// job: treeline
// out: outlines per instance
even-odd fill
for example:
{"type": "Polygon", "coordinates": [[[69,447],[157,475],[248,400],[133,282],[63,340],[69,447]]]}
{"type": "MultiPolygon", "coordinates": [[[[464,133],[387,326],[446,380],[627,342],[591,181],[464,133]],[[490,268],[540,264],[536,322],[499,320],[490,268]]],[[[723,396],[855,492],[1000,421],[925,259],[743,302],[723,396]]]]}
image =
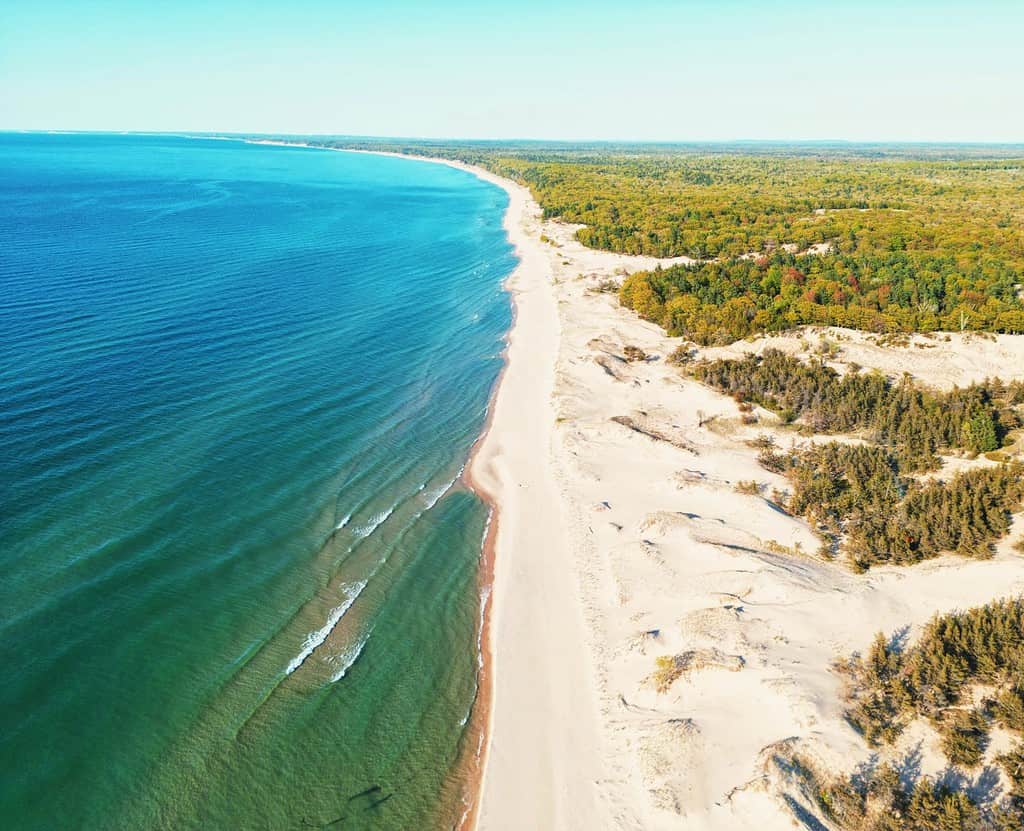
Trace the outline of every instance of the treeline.
{"type": "Polygon", "coordinates": [[[1021,160],[947,161],[736,155],[718,153],[663,155],[609,151],[605,153],[511,152],[492,154],[478,151],[478,161],[495,172],[528,185],[548,217],[584,225],[577,237],[586,245],[606,250],[663,257],[730,258],[749,253],[763,253],[787,243],[803,248],[833,240],[845,251],[881,252],[896,247],[935,251],[987,253],[1021,270],[1021,232],[1012,219],[1018,212],[1021,160]]]}
{"type": "Polygon", "coordinates": [[[751,401],[777,413],[787,422],[799,419],[816,433],[855,433],[892,450],[903,472],[928,471],[938,466],[937,452],[946,449],[960,449],[978,453],[996,450],[1007,433],[1021,424],[1014,407],[1024,401],[1024,384],[1018,381],[1006,384],[996,379],[944,392],[924,389],[906,377],[895,383],[880,373],[851,370],[842,376],[819,360],[806,363],[777,349],[766,349],[762,354],[695,364],[691,373],[703,383],[742,402],[751,401]]]}
{"type": "Polygon", "coordinates": [[[942,729],[964,730],[961,705],[969,689],[978,684],[998,690],[981,704],[984,730],[993,722],[1022,737],[1024,729],[1024,600],[1017,598],[933,618],[912,647],[900,652],[880,632],[866,656],[852,660],[845,668],[851,676],[847,719],[873,745],[892,742],[910,721],[921,715],[942,729]]]}
{"type": "Polygon", "coordinates": [[[983,804],[968,792],[922,777],[912,784],[906,782],[895,765],[883,762],[847,777],[825,776],[809,763],[798,758],[787,759],[787,766],[795,772],[807,796],[828,819],[843,831],[1019,831],[1024,825],[1024,812],[1014,798],[983,804]]]}
{"type": "Polygon", "coordinates": [[[674,333],[704,344],[730,342],[758,332],[782,330],[805,324],[843,326],[869,331],[977,330],[1024,333],[1024,224],[1021,203],[1024,158],[1002,158],[1009,148],[989,148],[992,158],[977,158],[977,150],[948,148],[948,159],[935,159],[936,148],[779,147],[705,146],[581,145],[533,142],[402,142],[316,139],[313,143],[437,156],[471,163],[528,186],[547,217],[581,225],[576,238],[589,247],[631,254],[692,258],[697,263],[631,277],[622,288],[622,303],[674,333]]]}
{"type": "Polygon", "coordinates": [[[1024,161],[1004,148],[945,148],[946,159],[935,159],[936,147],[870,147],[811,145],[686,145],[578,144],[550,142],[497,142],[393,141],[346,139],[327,140],[317,136],[313,144],[381,150],[454,159],[478,165],[528,186],[548,217],[586,226],[577,235],[586,244],[599,249],[664,257],[732,258],[749,253],[766,253],[787,243],[802,248],[832,240],[842,253],[877,253],[902,249],[954,255],[965,265],[984,259],[1020,273],[1024,265],[1024,231],[1020,226],[1020,179],[1024,161]]]}
{"type": "Polygon", "coordinates": [[[1011,513],[1020,510],[1024,496],[1024,465],[1006,464],[958,473],[948,481],[919,481],[901,474],[898,459],[888,450],[875,446],[857,446],[832,442],[795,452],[783,453],[766,448],[758,458],[764,466],[786,476],[792,487],[791,495],[776,495],[781,506],[794,515],[803,516],[828,537],[827,552],[839,549],[859,572],[884,562],[907,566],[949,551],[967,557],[989,557],[992,545],[1009,532],[1011,513]]]}
{"type": "Polygon", "coordinates": [[[997,725],[1015,737],[1015,746],[995,758],[1010,784],[1010,791],[981,801],[967,788],[938,784],[924,777],[913,783],[906,782],[892,763],[871,764],[847,777],[826,777],[798,757],[788,761],[804,787],[804,792],[828,819],[847,831],[1017,831],[1024,826],[1024,686],[1024,602],[1019,598],[999,601],[978,608],[933,617],[915,643],[903,651],[880,632],[865,656],[851,659],[838,667],[848,678],[846,719],[874,746],[892,743],[915,718],[927,718],[940,734],[942,750],[950,764],[967,771],[977,770],[984,760],[992,726],[997,725]],[[987,691],[979,703],[974,693],[979,687],[987,691]]]}
{"type": "Polygon", "coordinates": [[[966,258],[962,252],[923,253],[900,249],[871,252],[806,254],[801,256],[779,251],[753,258],[679,265],[630,275],[620,289],[621,304],[665,328],[671,335],[684,337],[703,345],[726,344],[760,333],[787,330],[802,325],[830,325],[877,332],[985,331],[1024,333],[1024,302],[1020,297],[1021,265],[975,252],[966,258]]]}

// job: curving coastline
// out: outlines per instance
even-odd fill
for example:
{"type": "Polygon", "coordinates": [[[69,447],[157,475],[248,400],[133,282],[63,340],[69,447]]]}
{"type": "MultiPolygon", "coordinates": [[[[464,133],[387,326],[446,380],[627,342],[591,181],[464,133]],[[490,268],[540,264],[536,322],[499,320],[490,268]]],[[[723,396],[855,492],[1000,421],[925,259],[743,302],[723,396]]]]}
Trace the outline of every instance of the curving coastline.
{"type": "Polygon", "coordinates": [[[464,472],[465,483],[491,507],[491,522],[483,548],[480,573],[482,613],[480,691],[467,734],[463,775],[469,803],[459,829],[607,828],[610,815],[602,789],[606,763],[598,692],[572,548],[567,531],[562,486],[554,467],[556,365],[561,347],[561,327],[555,285],[555,248],[541,241],[542,210],[525,187],[475,166],[446,159],[376,152],[458,168],[504,189],[510,198],[503,225],[520,261],[504,283],[512,298],[514,315],[507,342],[504,368],[493,393],[487,424],[464,472]]]}
{"type": "Polygon", "coordinates": [[[598,828],[607,826],[608,812],[600,792],[604,766],[597,690],[571,548],[564,519],[561,487],[554,470],[555,380],[561,337],[551,246],[541,241],[542,211],[526,187],[473,165],[441,158],[356,149],[324,148],[341,152],[368,153],[446,165],[470,173],[505,190],[510,200],[502,223],[520,261],[504,283],[513,303],[513,321],[508,334],[504,367],[493,392],[486,425],[465,468],[462,480],[489,505],[491,519],[482,548],[480,574],[481,618],[479,691],[464,741],[465,756],[453,779],[463,782],[465,810],[457,829],[598,828]]]}
{"type": "MultiPolygon", "coordinates": [[[[504,351],[504,364],[491,396],[486,423],[461,474],[462,482],[487,504],[490,515],[482,546],[478,581],[481,610],[479,637],[480,665],[477,693],[463,737],[463,756],[452,771],[449,782],[465,809],[452,828],[459,831],[482,828],[522,828],[515,809],[517,786],[504,777],[509,798],[487,797],[488,811],[484,811],[485,783],[497,779],[488,770],[495,727],[495,620],[507,600],[502,595],[507,583],[496,578],[499,548],[509,553],[516,547],[516,517],[511,517],[507,501],[512,489],[519,486],[502,460],[518,430],[515,413],[523,406],[533,406],[535,420],[546,411],[549,425],[554,416],[551,405],[555,359],[557,354],[557,315],[549,265],[540,238],[541,209],[526,188],[477,166],[454,160],[376,150],[328,147],[315,144],[264,139],[243,139],[246,143],[384,156],[442,165],[462,170],[505,190],[509,198],[502,224],[520,262],[503,283],[511,298],[513,316],[504,351]],[[549,349],[530,352],[524,329],[536,330],[540,327],[555,335],[549,349]],[[546,383],[539,387],[531,376],[539,368],[546,383]],[[493,800],[499,804],[491,811],[489,807],[493,800]]],[[[534,445],[531,464],[547,464],[549,442],[534,445]]],[[[554,818],[550,815],[538,827],[549,827],[554,818]]],[[[530,756],[524,756],[516,761],[508,760],[517,767],[530,756]]],[[[510,707],[509,717],[502,716],[502,723],[514,721],[510,707]]]]}
{"type": "MultiPolygon", "coordinates": [[[[474,165],[441,158],[288,142],[254,142],[388,156],[455,167],[503,189],[510,199],[502,223],[520,261],[504,283],[511,296],[514,318],[507,337],[504,367],[492,394],[487,422],[463,472],[463,482],[487,504],[492,515],[482,549],[479,575],[481,604],[479,692],[463,739],[463,756],[449,782],[467,809],[454,826],[458,829],[592,829],[608,827],[613,813],[605,786],[607,759],[588,619],[578,581],[576,553],[570,537],[563,483],[556,469],[556,370],[562,347],[561,325],[556,272],[564,271],[559,249],[542,241],[542,211],[527,188],[474,165]]],[[[634,269],[649,258],[625,258],[634,269]]]]}

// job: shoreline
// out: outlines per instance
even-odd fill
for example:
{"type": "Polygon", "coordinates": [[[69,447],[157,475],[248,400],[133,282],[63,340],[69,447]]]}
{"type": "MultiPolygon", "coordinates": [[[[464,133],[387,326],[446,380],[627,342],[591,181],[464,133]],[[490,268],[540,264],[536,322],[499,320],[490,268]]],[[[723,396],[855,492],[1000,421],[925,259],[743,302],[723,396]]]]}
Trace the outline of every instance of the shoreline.
{"type": "Polygon", "coordinates": [[[453,766],[452,777],[458,782],[460,771],[465,772],[464,790],[461,796],[466,809],[454,826],[455,831],[473,831],[481,826],[481,812],[493,731],[493,711],[496,657],[493,636],[493,619],[500,602],[495,574],[502,523],[500,488],[494,480],[487,484],[484,469],[496,456],[494,433],[496,417],[504,407],[502,393],[516,357],[515,336],[521,321],[521,304],[517,288],[524,275],[524,254],[531,241],[521,227],[529,211],[539,215],[540,209],[526,188],[479,167],[454,160],[389,152],[339,148],[320,148],[305,143],[305,147],[399,158],[443,165],[469,173],[504,190],[509,200],[501,221],[518,262],[501,284],[509,296],[512,316],[503,351],[503,365],[491,393],[486,420],[465,464],[461,478],[465,485],[485,503],[489,512],[488,524],[481,548],[478,587],[481,616],[479,635],[479,667],[477,695],[463,740],[465,757],[453,766]]]}
{"type": "MultiPolygon", "coordinates": [[[[455,782],[465,770],[464,792],[467,809],[455,827],[458,831],[518,831],[524,828],[593,829],[612,828],[614,814],[604,789],[607,762],[595,664],[587,634],[588,619],[578,583],[576,558],[555,451],[557,377],[562,348],[562,323],[559,311],[557,248],[542,242],[542,211],[526,187],[477,166],[449,159],[361,149],[321,148],[444,164],[502,188],[510,198],[502,223],[519,262],[502,284],[510,297],[513,315],[506,341],[503,367],[492,392],[487,420],[464,468],[463,480],[490,508],[490,525],[482,548],[479,574],[482,611],[478,696],[465,740],[466,757],[452,769],[455,782]]],[[[630,258],[634,268],[647,262],[630,258]]]]}
{"type": "MultiPolygon", "coordinates": [[[[497,652],[494,626],[508,600],[509,580],[498,579],[497,570],[509,564],[510,552],[498,554],[503,542],[515,532],[507,527],[514,524],[507,504],[508,488],[513,487],[502,464],[503,440],[515,431],[517,405],[521,403],[520,391],[534,392],[534,412],[549,430],[555,418],[550,405],[558,347],[558,322],[548,257],[537,234],[531,237],[524,226],[529,219],[539,224],[541,210],[526,187],[479,167],[455,160],[383,151],[326,147],[307,143],[266,140],[244,140],[250,144],[293,147],[383,156],[443,165],[463,171],[504,190],[509,200],[501,222],[518,261],[502,284],[511,302],[512,318],[503,352],[503,365],[490,396],[487,419],[467,459],[461,479],[488,507],[489,519],[481,549],[478,582],[481,617],[479,636],[479,669],[477,695],[463,740],[463,757],[453,767],[450,781],[462,784],[461,798],[466,809],[453,826],[454,831],[472,831],[484,828],[565,827],[565,811],[545,805],[542,824],[521,823],[512,807],[521,795],[512,777],[505,777],[504,792],[491,798],[498,803],[492,816],[485,816],[485,796],[488,783],[496,781],[489,771],[495,731],[495,712],[497,652]],[[530,294],[549,312],[548,334],[555,336],[552,350],[531,351],[532,341],[522,342],[523,317],[533,318],[532,309],[523,315],[524,299],[530,294]],[[538,389],[530,372],[530,351],[535,363],[548,363],[550,388],[538,389]],[[502,430],[502,423],[508,421],[511,429],[502,430]],[[510,378],[516,386],[516,391],[510,391],[510,378]],[[564,821],[560,825],[554,816],[561,815],[564,821]]],[[[550,458],[548,445],[532,447],[532,459],[543,461],[545,469],[550,458]]],[[[524,746],[511,764],[515,769],[531,760],[524,746]]],[[[518,728],[510,711],[509,733],[518,728]]],[[[565,546],[563,562],[568,566],[569,550],[565,546]]],[[[556,498],[548,506],[556,507],[556,498]]]]}

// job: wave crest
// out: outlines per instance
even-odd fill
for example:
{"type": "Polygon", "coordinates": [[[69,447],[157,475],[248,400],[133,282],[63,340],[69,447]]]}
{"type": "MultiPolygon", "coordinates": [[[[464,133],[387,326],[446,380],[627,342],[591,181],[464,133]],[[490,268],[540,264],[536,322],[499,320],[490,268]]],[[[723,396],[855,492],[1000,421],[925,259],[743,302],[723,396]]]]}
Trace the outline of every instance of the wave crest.
{"type": "Polygon", "coordinates": [[[366,524],[359,527],[354,530],[354,534],[359,538],[366,538],[388,519],[395,510],[394,506],[373,516],[366,524]]]}
{"type": "Polygon", "coordinates": [[[455,484],[462,475],[463,467],[459,471],[451,480],[439,487],[429,492],[425,496],[425,510],[430,511],[437,503],[455,484]]]}
{"type": "Polygon", "coordinates": [[[330,679],[332,683],[340,681],[347,673],[360,657],[372,631],[371,631],[335,658],[339,668],[335,672],[330,679]]]}
{"type": "Polygon", "coordinates": [[[359,596],[367,584],[366,580],[345,584],[342,588],[344,598],[342,602],[332,610],[324,626],[308,634],[299,653],[292,659],[286,670],[286,675],[290,675],[303,664],[306,659],[324,642],[344,615],[359,596]]]}

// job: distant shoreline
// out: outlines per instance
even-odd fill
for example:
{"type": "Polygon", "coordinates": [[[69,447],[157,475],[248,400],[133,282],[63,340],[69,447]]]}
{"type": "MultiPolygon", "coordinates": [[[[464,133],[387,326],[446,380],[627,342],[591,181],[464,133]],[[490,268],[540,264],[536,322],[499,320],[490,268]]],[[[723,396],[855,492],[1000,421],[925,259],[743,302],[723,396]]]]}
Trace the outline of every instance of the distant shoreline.
{"type": "MultiPolygon", "coordinates": [[[[1024,142],[1000,140],[955,141],[951,140],[850,140],[838,138],[814,139],[804,138],[782,139],[744,138],[697,140],[565,139],[493,138],[488,139],[384,136],[347,136],[330,134],[288,137],[280,135],[244,133],[210,133],[174,131],[67,130],[21,129],[0,129],[0,135],[90,135],[99,136],[170,137],[342,150],[319,143],[333,141],[360,143],[402,144],[440,148],[453,146],[490,148],[513,147],[555,150],[583,150],[603,153],[625,151],[657,154],[742,155],[820,155],[833,157],[963,159],[1024,159],[1024,142]]],[[[427,160],[427,156],[397,153],[412,158],[427,160]]]]}

